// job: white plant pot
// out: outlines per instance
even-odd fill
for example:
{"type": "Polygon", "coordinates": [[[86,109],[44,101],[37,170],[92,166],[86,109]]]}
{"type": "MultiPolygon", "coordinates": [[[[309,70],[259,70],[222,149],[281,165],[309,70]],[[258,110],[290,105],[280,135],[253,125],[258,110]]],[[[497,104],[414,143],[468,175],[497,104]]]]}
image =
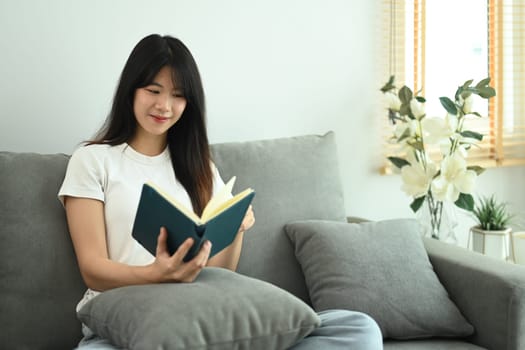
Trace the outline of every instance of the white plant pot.
{"type": "Polygon", "coordinates": [[[509,228],[504,230],[496,231],[484,230],[476,226],[471,228],[470,234],[472,243],[472,250],[502,260],[514,260],[513,253],[511,247],[510,235],[513,229],[509,228]]]}

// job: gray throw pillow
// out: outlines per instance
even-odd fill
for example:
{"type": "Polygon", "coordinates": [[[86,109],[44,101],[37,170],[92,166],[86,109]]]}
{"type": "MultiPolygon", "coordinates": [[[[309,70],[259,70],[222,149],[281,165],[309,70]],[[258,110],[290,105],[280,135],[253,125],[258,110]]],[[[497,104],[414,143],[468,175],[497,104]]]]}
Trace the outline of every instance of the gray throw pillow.
{"type": "Polygon", "coordinates": [[[300,339],[307,335],[320,324],[320,319],[312,308],[293,295],[269,283],[248,277],[220,268],[205,268],[193,283],[160,284],[122,287],[104,292],[87,303],[78,313],[79,319],[98,335],[109,340],[115,345],[128,349],[264,349],[286,349],[300,339]]]}
{"type": "Polygon", "coordinates": [[[461,314],[438,279],[429,260],[419,233],[419,226],[417,221],[409,219],[398,219],[378,222],[368,222],[356,224],[313,220],[296,222],[285,225],[286,232],[295,247],[295,253],[303,270],[312,303],[316,311],[338,308],[360,311],[372,316],[380,326],[384,338],[407,339],[433,337],[455,337],[468,336],[473,332],[473,328],[461,314]]]}

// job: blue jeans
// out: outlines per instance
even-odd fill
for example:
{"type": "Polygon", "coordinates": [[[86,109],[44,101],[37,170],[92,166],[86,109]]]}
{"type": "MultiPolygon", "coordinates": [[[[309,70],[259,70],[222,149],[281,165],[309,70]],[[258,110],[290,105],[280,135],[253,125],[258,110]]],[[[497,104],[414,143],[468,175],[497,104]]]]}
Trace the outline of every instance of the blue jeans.
{"type": "MultiPolygon", "coordinates": [[[[327,310],[319,313],[322,322],[320,327],[316,329],[306,337],[294,345],[288,350],[353,350],[379,350],[383,349],[382,340],[382,335],[378,326],[373,319],[362,313],[344,310],[327,310]]],[[[81,341],[77,349],[86,350],[117,350],[118,348],[110,344],[110,342],[93,334],[87,334],[81,341]]]]}
{"type": "Polygon", "coordinates": [[[345,310],[327,310],[318,313],[321,320],[321,326],[316,329],[289,349],[290,350],[318,350],[322,349],[333,350],[379,350],[383,349],[383,343],[382,334],[376,322],[370,317],[363,313],[345,310]]]}

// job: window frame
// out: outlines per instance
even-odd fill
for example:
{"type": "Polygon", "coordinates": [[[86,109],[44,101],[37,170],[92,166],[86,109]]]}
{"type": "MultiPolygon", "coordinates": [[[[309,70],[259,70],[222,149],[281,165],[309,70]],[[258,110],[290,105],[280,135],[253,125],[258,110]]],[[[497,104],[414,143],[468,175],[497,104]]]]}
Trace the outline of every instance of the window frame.
{"type": "MultiPolygon", "coordinates": [[[[505,126],[505,106],[511,94],[519,112],[525,109],[525,83],[518,83],[518,91],[506,88],[505,76],[516,67],[504,63],[508,47],[505,42],[510,20],[520,22],[517,15],[513,16],[512,11],[525,11],[525,3],[513,2],[513,0],[487,0],[488,62],[487,76],[491,77],[490,85],[496,89],[496,96],[489,99],[487,120],[470,128],[484,135],[483,139],[475,149],[471,149],[467,161],[473,165],[478,165],[486,168],[525,165],[525,115],[516,115],[510,128],[505,126]],[[504,15],[510,11],[511,15],[504,15]]],[[[396,83],[403,83],[424,94],[426,61],[425,56],[426,44],[425,40],[426,2],[431,0],[383,0],[382,18],[383,28],[383,39],[380,49],[380,57],[386,57],[387,62],[382,62],[382,80],[378,83],[382,85],[389,76],[396,75],[396,83]],[[407,21],[411,21],[411,26],[407,26],[407,21]]],[[[384,145],[383,150],[384,165],[381,169],[381,173],[392,173],[392,166],[385,158],[395,152],[395,146],[388,142],[392,135],[392,127],[385,115],[383,106],[381,106],[382,132],[384,145]]],[[[520,42],[522,50],[525,50],[525,40],[520,42]]],[[[525,66],[525,59],[517,57],[518,65],[520,60],[525,66]]],[[[514,29],[514,35],[519,37],[518,29],[514,29]]],[[[522,27],[525,31],[525,24],[518,23],[522,27]]],[[[486,77],[473,77],[480,80],[486,77]]]]}

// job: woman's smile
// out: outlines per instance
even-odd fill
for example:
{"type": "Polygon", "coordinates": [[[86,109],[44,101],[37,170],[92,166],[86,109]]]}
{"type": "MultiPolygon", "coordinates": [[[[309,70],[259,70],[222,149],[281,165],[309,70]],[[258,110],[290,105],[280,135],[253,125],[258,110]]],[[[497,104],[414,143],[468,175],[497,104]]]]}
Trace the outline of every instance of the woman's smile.
{"type": "Polygon", "coordinates": [[[150,115],[150,117],[152,117],[155,122],[159,123],[163,123],[167,122],[172,118],[170,117],[165,117],[157,115],[150,115]]]}
{"type": "Polygon", "coordinates": [[[137,129],[134,138],[138,138],[154,136],[165,140],[168,131],[181,117],[185,109],[187,102],[181,91],[174,83],[172,69],[168,66],[164,66],[156,75],[151,83],[136,90],[133,105],[133,109],[137,123],[137,129]]]}

